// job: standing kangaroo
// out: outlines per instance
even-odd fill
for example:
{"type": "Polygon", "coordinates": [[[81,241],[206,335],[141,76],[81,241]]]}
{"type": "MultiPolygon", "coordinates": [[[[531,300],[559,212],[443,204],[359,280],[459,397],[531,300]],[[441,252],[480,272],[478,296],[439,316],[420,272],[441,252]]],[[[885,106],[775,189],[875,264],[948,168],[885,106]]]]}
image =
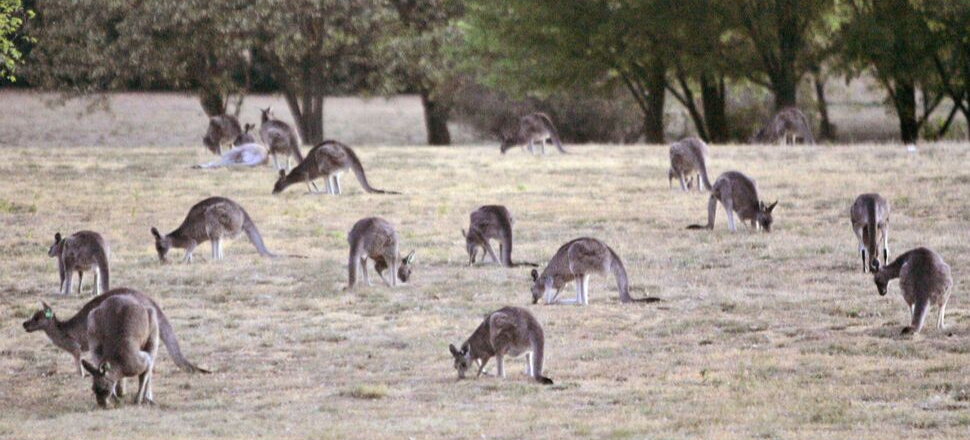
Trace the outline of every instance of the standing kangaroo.
{"type": "Polygon", "coordinates": [[[58,231],[54,237],[54,243],[49,249],[48,256],[57,258],[60,281],[60,293],[66,295],[70,293],[73,275],[76,270],[78,274],[78,294],[80,294],[83,276],[83,272],[94,270],[95,274],[95,286],[93,290],[96,295],[106,292],[109,287],[109,274],[108,259],[110,251],[108,246],[100,234],[90,231],[80,231],[64,239],[58,231]]]}
{"type": "Polygon", "coordinates": [[[353,290],[356,284],[358,273],[362,271],[365,282],[370,285],[366,261],[368,257],[375,261],[375,269],[387,287],[397,286],[397,279],[405,283],[409,281],[413,269],[414,255],[413,251],[404,258],[400,258],[398,250],[399,242],[396,232],[391,224],[382,218],[370,217],[362,219],[355,223],[348,235],[349,251],[349,259],[348,263],[349,279],[348,290],[353,290]],[[389,279],[383,275],[383,270],[390,267],[389,279]]]}
{"type": "Polygon", "coordinates": [[[767,124],[762,128],[750,139],[750,143],[773,143],[777,142],[782,138],[787,145],[794,145],[799,137],[805,144],[814,144],[815,142],[810,125],[806,116],[801,111],[794,107],[788,107],[777,112],[767,124]]]}
{"type": "Polygon", "coordinates": [[[766,232],[770,232],[773,221],[772,213],[778,201],[766,206],[764,202],[760,201],[755,181],[741,172],[735,171],[728,171],[719,176],[712,188],[708,206],[708,222],[706,226],[694,224],[687,227],[689,229],[713,229],[718,200],[724,206],[728,221],[728,227],[731,232],[736,232],[733,214],[737,213],[740,220],[746,225],[750,222],[751,227],[756,230],[760,228],[766,232]]]}
{"type": "Polygon", "coordinates": [[[481,376],[486,364],[492,357],[496,358],[498,376],[505,378],[504,356],[516,357],[525,353],[526,357],[525,374],[542,384],[552,385],[554,381],[542,375],[544,354],[544,335],[542,327],[532,313],[525,309],[517,307],[505,307],[489,314],[473,333],[461,346],[460,350],[453,345],[449,345],[449,349],[454,359],[454,366],[458,373],[458,379],[464,379],[467,371],[473,363],[478,367],[477,376],[481,376]]]}
{"type": "Polygon", "coordinates": [[[538,154],[533,145],[538,142],[542,156],[545,155],[545,144],[547,140],[551,141],[562,154],[568,154],[568,152],[564,149],[556,128],[552,122],[549,116],[543,113],[533,113],[519,118],[517,130],[511,134],[503,134],[501,140],[501,145],[500,150],[503,155],[510,149],[525,144],[530,154],[538,154]]]}
{"type": "Polygon", "coordinates": [[[859,251],[862,257],[863,271],[875,270],[879,267],[877,231],[881,237],[883,244],[883,262],[888,263],[889,253],[888,240],[890,207],[888,203],[881,195],[874,193],[868,193],[857,196],[850,210],[850,217],[853,230],[859,241],[859,251]]]}
{"type": "Polygon", "coordinates": [[[223,258],[223,239],[233,239],[243,231],[255,247],[260,256],[275,257],[266,247],[257,228],[245,210],[235,202],[225,197],[212,197],[201,201],[193,206],[179,227],[165,236],[161,235],[156,227],[151,227],[151,232],[155,239],[155,247],[161,261],[165,263],[167,254],[172,247],[185,249],[184,262],[191,262],[193,250],[200,244],[212,240],[212,259],[218,260],[223,258]]]}
{"type": "Polygon", "coordinates": [[[484,261],[486,255],[490,257],[494,263],[499,263],[506,267],[513,267],[511,256],[513,240],[512,232],[513,220],[507,208],[500,205],[486,205],[480,207],[470,214],[470,222],[468,231],[462,230],[462,235],[465,239],[467,252],[469,256],[469,265],[474,265],[479,247],[484,250],[482,260],[484,261]],[[501,262],[496,255],[489,242],[492,238],[500,241],[501,262]]]}
{"type": "Polygon", "coordinates": [[[695,137],[688,137],[671,145],[669,153],[670,157],[670,168],[668,174],[668,183],[672,185],[671,181],[675,177],[679,178],[681,187],[684,192],[688,192],[690,187],[686,179],[697,175],[697,188],[699,192],[711,189],[711,184],[708,178],[706,166],[706,159],[708,155],[708,147],[702,140],[695,137]]]}
{"type": "Polygon", "coordinates": [[[209,371],[198,367],[185,358],[181,351],[179,343],[171,324],[159,305],[152,298],[138,291],[126,288],[116,288],[94,298],[88,302],[72,317],[65,321],[58,320],[53,310],[46,302],[42,302],[42,308],[23,324],[24,329],[28,332],[43,330],[56,346],[70,353],[74,358],[75,364],[80,375],[84,377],[84,370],[81,364],[81,355],[91,349],[88,339],[87,328],[89,315],[92,310],[102,304],[107,298],[118,295],[125,295],[135,299],[144,307],[154,309],[158,320],[159,330],[161,339],[175,363],[180,369],[192,373],[209,373],[209,371]]]}
{"type": "Polygon", "coordinates": [[[232,143],[243,133],[243,131],[238,120],[235,116],[227,114],[223,114],[210,117],[207,131],[203,138],[203,143],[212,154],[222,155],[222,145],[232,143]]]}
{"type": "Polygon", "coordinates": [[[312,181],[320,177],[327,177],[326,186],[328,194],[335,195],[340,195],[339,174],[349,169],[353,171],[364,190],[369,193],[386,194],[401,194],[397,192],[377,189],[370,186],[359,158],[351,148],[339,142],[331,140],[327,140],[315,146],[299,164],[288,174],[280,170],[279,178],[274,186],[273,194],[279,194],[289,186],[298,183],[305,182],[310,193],[318,194],[320,192],[315,190],[315,184],[311,187],[312,181]]]}
{"type": "Polygon", "coordinates": [[[538,303],[539,299],[544,297],[545,304],[568,304],[589,305],[588,293],[589,279],[592,274],[604,274],[610,271],[614,276],[618,286],[620,302],[627,303],[632,301],[645,302],[656,302],[659,298],[651,298],[634,299],[630,297],[627,273],[619,256],[609,247],[598,239],[583,237],[568,242],[560,247],[541,274],[534,268],[531,273],[533,284],[531,288],[533,304],[538,303]],[[565,284],[575,281],[576,293],[575,299],[557,299],[565,284]]]}
{"type": "Polygon", "coordinates": [[[82,366],[92,375],[93,389],[98,405],[106,409],[109,399],[117,403],[120,397],[124,395],[124,378],[136,376],[139,378],[139,388],[134,400],[135,404],[153,404],[152,379],[153,368],[157,355],[159,336],[159,324],[155,308],[145,307],[134,297],[127,295],[114,295],[106,299],[89,313],[87,325],[88,338],[92,354],[92,363],[82,359],[82,366]]]}
{"type": "Polygon", "coordinates": [[[296,131],[288,124],[275,118],[272,113],[272,106],[265,109],[261,109],[261,117],[260,136],[263,143],[268,149],[273,158],[274,164],[276,169],[289,171],[289,163],[290,155],[294,156],[299,164],[303,159],[300,149],[300,139],[296,131]],[[281,165],[277,155],[284,155],[285,159],[285,163],[281,165]]]}
{"type": "Polygon", "coordinates": [[[914,333],[918,334],[923,327],[926,315],[930,304],[939,306],[939,314],[937,327],[940,331],[944,329],[945,310],[950,294],[949,290],[952,285],[952,279],[950,273],[950,266],[944,262],[940,255],[928,248],[921,247],[909,251],[901,255],[892,263],[880,268],[876,267],[873,276],[880,296],[886,296],[888,282],[899,277],[901,290],[904,299],[909,306],[912,315],[911,324],[902,330],[902,334],[914,333]]]}

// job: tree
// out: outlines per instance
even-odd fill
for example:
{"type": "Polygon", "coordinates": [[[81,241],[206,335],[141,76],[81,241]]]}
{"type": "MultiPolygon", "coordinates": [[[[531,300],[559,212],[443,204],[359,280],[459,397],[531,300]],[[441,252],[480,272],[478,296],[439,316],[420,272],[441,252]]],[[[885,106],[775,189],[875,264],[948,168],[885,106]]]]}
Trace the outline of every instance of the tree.
{"type": "Polygon", "coordinates": [[[932,55],[933,69],[937,74],[942,92],[952,100],[954,105],[939,132],[935,134],[936,138],[942,136],[950,126],[957,111],[961,111],[967,124],[968,136],[970,136],[970,2],[959,0],[921,0],[915,2],[915,6],[927,22],[927,26],[937,42],[935,51],[932,55]]]}
{"type": "Polygon", "coordinates": [[[33,12],[24,10],[21,0],[0,0],[0,82],[7,81],[12,82],[16,81],[15,73],[17,65],[22,60],[22,54],[15,43],[25,22],[33,16],[33,12]]]}

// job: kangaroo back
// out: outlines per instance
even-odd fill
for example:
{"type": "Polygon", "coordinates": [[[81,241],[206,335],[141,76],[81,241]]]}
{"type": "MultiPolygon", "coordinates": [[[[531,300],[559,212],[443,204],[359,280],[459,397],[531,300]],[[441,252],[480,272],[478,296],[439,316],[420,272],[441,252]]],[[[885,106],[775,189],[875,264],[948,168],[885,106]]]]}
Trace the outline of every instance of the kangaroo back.
{"type": "Polygon", "coordinates": [[[549,116],[544,113],[537,113],[536,115],[541,119],[546,127],[549,131],[552,136],[553,141],[556,147],[561,153],[566,154],[570,153],[564,149],[557,129],[551,120],[549,116]]]}
{"type": "Polygon", "coordinates": [[[361,185],[368,193],[387,194],[401,194],[398,192],[376,189],[372,187],[367,180],[363,167],[358,157],[352,149],[335,141],[324,141],[333,143],[343,149],[346,153],[349,159],[351,168],[361,185]]]}

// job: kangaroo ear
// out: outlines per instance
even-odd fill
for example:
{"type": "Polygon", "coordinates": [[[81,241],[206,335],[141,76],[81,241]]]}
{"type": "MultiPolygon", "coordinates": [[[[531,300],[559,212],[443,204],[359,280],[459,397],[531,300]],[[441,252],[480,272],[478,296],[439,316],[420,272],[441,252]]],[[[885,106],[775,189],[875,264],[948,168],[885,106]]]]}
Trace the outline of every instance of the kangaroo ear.
{"type": "Polygon", "coordinates": [[[765,211],[766,209],[765,205],[763,201],[759,201],[759,210],[761,211],[765,211]]]}
{"type": "Polygon", "coordinates": [[[282,170],[279,170],[279,178],[281,179],[285,178],[286,174],[284,170],[280,169],[282,170]]]}
{"type": "Polygon", "coordinates": [[[108,373],[106,372],[111,371],[111,364],[106,361],[101,363],[100,370],[102,374],[102,375],[108,373]]]}
{"type": "Polygon", "coordinates": [[[531,275],[533,281],[537,281],[539,274],[537,270],[532,268],[531,275]]]}
{"type": "Polygon", "coordinates": [[[97,377],[103,376],[103,373],[97,368],[86,360],[82,359],[81,362],[83,368],[89,372],[92,376],[97,377]]]}
{"type": "Polygon", "coordinates": [[[468,343],[466,343],[462,345],[461,352],[459,352],[463,355],[467,355],[469,353],[470,347],[468,343]]]}
{"type": "Polygon", "coordinates": [[[62,238],[61,234],[60,232],[56,232],[54,238],[55,244],[60,242],[62,238]]]}
{"type": "Polygon", "coordinates": [[[151,232],[154,237],[159,240],[161,240],[161,236],[159,232],[156,227],[151,227],[151,232]]]}
{"type": "Polygon", "coordinates": [[[771,212],[772,212],[775,207],[778,203],[777,199],[775,202],[768,206],[767,205],[766,211],[770,213],[771,212]]]}
{"type": "Polygon", "coordinates": [[[404,263],[407,264],[412,264],[414,260],[415,256],[415,251],[412,250],[404,259],[404,263]]]}
{"type": "Polygon", "coordinates": [[[449,344],[449,349],[451,354],[455,357],[460,357],[461,354],[453,344],[449,344]]]}
{"type": "Polygon", "coordinates": [[[468,238],[468,235],[466,231],[462,228],[461,231],[462,237],[466,239],[468,238]]]}
{"type": "Polygon", "coordinates": [[[876,259],[872,259],[871,263],[870,264],[871,272],[875,273],[879,272],[880,268],[880,262],[876,259]]]}

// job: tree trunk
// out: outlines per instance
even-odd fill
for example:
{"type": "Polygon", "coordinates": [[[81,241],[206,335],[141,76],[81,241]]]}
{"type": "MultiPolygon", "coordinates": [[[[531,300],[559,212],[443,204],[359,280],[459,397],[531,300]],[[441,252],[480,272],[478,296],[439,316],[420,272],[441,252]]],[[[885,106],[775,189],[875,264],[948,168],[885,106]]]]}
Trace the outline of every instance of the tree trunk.
{"type": "Polygon", "coordinates": [[[206,115],[210,117],[223,114],[226,112],[227,105],[226,100],[222,93],[217,89],[208,84],[203,84],[198,91],[200,103],[206,115]]]}
{"type": "Polygon", "coordinates": [[[919,126],[916,114],[916,88],[912,81],[903,79],[896,81],[896,87],[893,96],[894,105],[899,119],[901,139],[904,144],[916,144],[919,134],[919,126]]]}
{"type": "Polygon", "coordinates": [[[664,135],[664,112],[666,81],[666,67],[660,63],[653,63],[648,73],[646,88],[648,93],[646,97],[645,120],[644,126],[645,132],[646,142],[649,143],[661,144],[665,142],[664,135]]]}
{"type": "Polygon", "coordinates": [[[447,123],[450,115],[450,107],[446,104],[433,98],[429,90],[422,88],[420,91],[421,100],[424,111],[424,117],[427,135],[427,141],[428,145],[451,145],[451,138],[447,123]]]}
{"type": "Polygon", "coordinates": [[[727,141],[729,136],[728,129],[728,124],[726,118],[726,87],[724,77],[715,78],[706,73],[701,75],[700,81],[702,97],[702,102],[707,128],[707,132],[710,142],[717,143],[722,143],[727,141]]]}
{"type": "Polygon", "coordinates": [[[324,140],[323,125],[323,112],[324,96],[320,95],[315,96],[312,90],[302,92],[299,101],[296,95],[292,91],[287,89],[284,93],[287,103],[297,127],[296,126],[303,144],[316,145],[324,140]],[[301,106],[300,101],[304,104],[301,106]]]}
{"type": "Polygon", "coordinates": [[[814,79],[817,105],[820,116],[820,140],[835,141],[835,126],[830,122],[827,106],[827,102],[824,89],[824,80],[819,73],[815,72],[814,79]]]}
{"type": "Polygon", "coordinates": [[[782,74],[778,75],[772,83],[775,101],[774,103],[776,112],[783,109],[796,106],[797,82],[793,75],[789,75],[783,72],[782,74]]]}

